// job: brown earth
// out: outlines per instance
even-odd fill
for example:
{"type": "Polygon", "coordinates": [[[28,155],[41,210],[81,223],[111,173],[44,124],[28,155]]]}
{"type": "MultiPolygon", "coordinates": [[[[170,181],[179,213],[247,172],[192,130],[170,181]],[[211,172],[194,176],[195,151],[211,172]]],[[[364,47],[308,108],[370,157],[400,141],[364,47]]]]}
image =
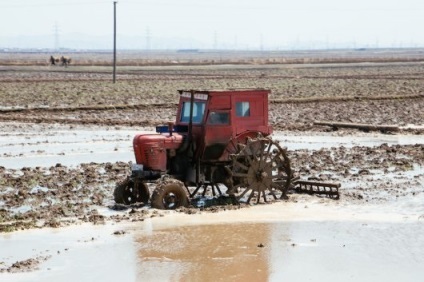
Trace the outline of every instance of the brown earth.
{"type": "MultiPolygon", "coordinates": [[[[75,168],[67,167],[58,164],[52,167],[42,167],[15,169],[0,168],[1,187],[0,200],[3,204],[0,210],[1,219],[0,224],[0,232],[7,232],[25,228],[58,227],[81,222],[92,222],[96,224],[102,223],[107,220],[117,221],[126,220],[137,221],[145,218],[164,214],[143,209],[143,205],[124,206],[113,204],[112,192],[116,183],[123,180],[129,171],[129,163],[99,163],[82,164],[75,168]],[[97,207],[108,207],[113,210],[125,210],[128,212],[118,215],[105,216],[98,213],[97,207]]],[[[389,146],[385,144],[374,148],[359,146],[348,149],[343,147],[317,150],[300,150],[288,151],[295,173],[305,179],[329,182],[357,183],[353,186],[341,188],[342,202],[370,202],[379,203],[401,198],[424,194],[420,182],[424,174],[416,172],[415,180],[410,180],[404,173],[413,172],[416,166],[424,166],[424,145],[402,145],[389,146]],[[385,175],[396,180],[396,185],[381,180],[370,183],[368,181],[379,175],[385,175]]],[[[213,211],[244,207],[246,205],[236,206],[224,206],[209,207],[205,210],[213,211]]],[[[187,213],[196,213],[199,208],[190,208],[180,210],[187,213]]],[[[288,201],[296,201],[298,195],[292,195],[288,201]]],[[[153,184],[150,188],[155,189],[153,184]]]]}
{"type": "MultiPolygon", "coordinates": [[[[31,67],[0,66],[0,97],[1,101],[0,122],[19,122],[48,124],[53,123],[149,127],[175,119],[175,104],[178,99],[176,89],[246,88],[268,88],[272,91],[270,107],[270,122],[276,130],[307,131],[328,131],[333,129],[313,126],[314,120],[379,124],[422,125],[424,117],[424,69],[421,63],[388,64],[373,64],[237,66],[168,67],[164,68],[124,67],[118,70],[118,80],[116,84],[111,83],[110,69],[95,67],[70,67],[61,69],[43,66],[31,67]]],[[[146,217],[157,216],[163,214],[144,209],[139,205],[124,207],[113,204],[111,191],[116,183],[128,174],[129,163],[83,163],[75,168],[61,166],[12,169],[0,166],[0,232],[4,232],[27,228],[56,227],[82,222],[102,223],[107,220],[142,220],[146,217]],[[102,206],[130,211],[119,215],[105,216],[98,213],[95,206],[102,206]]],[[[365,183],[375,175],[399,173],[397,186],[389,186],[383,180],[370,185],[355,186],[343,189],[341,201],[386,201],[394,197],[404,197],[423,193],[419,181],[423,176],[419,174],[409,190],[405,191],[402,187],[409,180],[401,174],[424,164],[424,145],[384,146],[376,147],[333,148],[324,150],[301,150],[289,152],[295,170],[300,176],[327,181],[365,183]],[[387,192],[382,198],[381,189],[387,192]]],[[[184,212],[193,213],[198,209],[183,209],[184,212]]],[[[210,210],[227,209],[231,207],[215,207],[210,210]]],[[[341,131],[352,135],[353,130],[341,131]]],[[[297,201],[294,194],[289,201],[297,201]]]]}
{"type": "Polygon", "coordinates": [[[312,130],[319,131],[328,129],[312,126],[313,120],[321,120],[337,122],[356,122],[376,124],[394,124],[402,126],[409,124],[422,124],[424,100],[424,69],[420,63],[405,63],[401,64],[307,65],[242,66],[170,67],[164,68],[122,67],[118,72],[118,83],[112,84],[107,69],[76,67],[71,67],[60,71],[51,67],[1,67],[0,86],[0,96],[3,108],[0,112],[0,120],[9,121],[111,125],[152,126],[174,120],[178,98],[177,89],[257,88],[269,88],[272,92],[270,99],[270,122],[276,130],[312,130]],[[150,118],[153,114],[157,117],[154,121],[150,118]]]}
{"type": "MultiPolygon", "coordinates": [[[[313,126],[313,120],[378,124],[423,125],[424,113],[424,70],[420,55],[416,55],[408,63],[340,64],[314,65],[279,65],[275,63],[291,61],[274,58],[255,58],[244,63],[265,62],[272,65],[145,67],[136,67],[140,64],[159,64],[157,60],[135,62],[118,68],[118,80],[116,84],[111,83],[111,68],[90,65],[108,64],[100,60],[96,63],[89,60],[67,68],[45,66],[42,60],[31,58],[16,62],[6,61],[0,56],[0,127],[4,136],[19,130],[24,135],[29,133],[18,122],[41,125],[40,136],[48,136],[51,124],[70,124],[71,130],[74,124],[90,125],[89,129],[95,131],[97,126],[116,126],[151,127],[174,119],[178,89],[243,88],[268,88],[272,91],[270,105],[270,122],[276,130],[305,131],[309,134],[334,130],[330,128],[313,126]],[[17,123],[12,128],[10,122],[17,123]]],[[[87,222],[98,225],[109,222],[132,221],[143,221],[148,218],[166,216],[167,212],[153,210],[142,204],[128,206],[116,205],[113,201],[113,188],[128,175],[130,164],[125,162],[103,163],[91,162],[68,167],[64,165],[12,168],[0,166],[0,233],[26,229],[50,227],[55,228],[87,222]]],[[[382,145],[375,146],[333,147],[326,149],[301,149],[288,151],[295,173],[304,179],[342,183],[340,205],[374,205],[404,201],[409,203],[423,197],[424,161],[424,145],[382,145]]],[[[8,264],[0,261],[0,273],[31,272],[52,255],[37,255],[8,264]]],[[[202,213],[250,207],[243,205],[218,205],[202,209],[202,213]]],[[[308,203],[311,196],[290,194],[289,202],[308,203]]],[[[402,61],[402,57],[371,58],[367,61],[402,61]]],[[[200,208],[190,207],[177,210],[189,214],[200,213],[200,208]]],[[[12,158],[24,154],[16,151],[13,156],[0,150],[0,157],[12,158]]],[[[311,56],[309,60],[317,62],[334,62],[334,60],[311,56]]],[[[340,130],[337,134],[355,136],[355,130],[340,130]]],[[[327,205],[335,200],[322,197],[318,203],[327,205]]],[[[123,235],[126,231],[118,230],[112,235],[123,235]]],[[[294,57],[291,62],[302,62],[302,58],[294,57]]],[[[207,61],[213,64],[219,62],[217,58],[207,61]]],[[[358,62],[358,56],[346,60],[358,62]]],[[[181,59],[182,64],[188,63],[187,59],[181,59]]],[[[256,247],[264,248],[262,243],[256,247]]],[[[154,183],[148,187],[154,189],[154,183]]]]}

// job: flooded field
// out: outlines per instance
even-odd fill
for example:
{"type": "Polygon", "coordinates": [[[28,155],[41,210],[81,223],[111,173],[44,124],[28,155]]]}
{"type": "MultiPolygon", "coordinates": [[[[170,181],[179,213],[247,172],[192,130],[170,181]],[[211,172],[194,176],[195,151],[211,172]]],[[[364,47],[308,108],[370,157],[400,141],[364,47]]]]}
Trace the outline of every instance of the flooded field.
{"type": "MultiPolygon", "coordinates": [[[[132,140],[136,133],[153,132],[154,128],[142,128],[138,129],[134,127],[110,126],[88,126],[51,124],[51,125],[9,122],[1,124],[3,129],[0,135],[0,162],[3,167],[18,169],[24,167],[53,166],[59,163],[66,166],[75,166],[81,163],[88,163],[92,161],[99,163],[122,161],[127,162],[134,160],[132,140]]],[[[320,132],[284,132],[278,131],[273,135],[290,150],[304,149],[317,150],[324,148],[338,147],[343,146],[349,148],[356,146],[375,146],[385,143],[389,145],[405,145],[422,144],[424,139],[423,135],[392,135],[373,133],[361,133],[356,131],[354,135],[320,132]]]]}
{"type": "Polygon", "coordinates": [[[128,161],[133,160],[132,141],[133,136],[138,132],[143,132],[133,129],[98,128],[82,127],[74,127],[59,125],[55,125],[47,126],[10,123],[4,125],[4,129],[0,136],[0,144],[1,152],[0,161],[3,166],[10,168],[35,167],[38,166],[53,166],[59,163],[67,166],[94,161],[101,163],[105,162],[128,161]]]}
{"type": "Polygon", "coordinates": [[[130,224],[108,224],[100,226],[75,226],[57,230],[46,229],[12,233],[1,235],[1,259],[5,265],[31,256],[38,259],[37,269],[30,272],[4,273],[0,275],[6,281],[76,280],[84,281],[103,280],[150,281],[279,281],[285,280],[334,281],[399,281],[418,281],[424,272],[421,266],[424,262],[424,219],[413,212],[406,210],[402,213],[391,212],[389,208],[377,209],[354,205],[341,207],[333,203],[318,203],[314,200],[309,200],[307,206],[293,203],[278,203],[235,211],[225,211],[215,214],[205,213],[190,215],[172,212],[163,217],[149,218],[141,222],[130,224]]]}
{"type": "MultiPolygon", "coordinates": [[[[114,204],[111,195],[114,186],[102,184],[103,200],[99,202],[87,202],[81,215],[65,216],[59,225],[71,225],[67,227],[12,232],[0,234],[0,278],[10,281],[78,280],[83,281],[121,279],[128,281],[247,281],[280,281],[284,279],[318,281],[357,281],[396,280],[414,281],[424,274],[421,266],[424,262],[424,206],[424,172],[421,160],[412,160],[413,168],[406,171],[394,170],[390,173],[379,171],[355,178],[338,178],[337,173],[331,172],[342,185],[340,201],[313,196],[292,194],[289,201],[216,212],[194,210],[194,214],[150,210],[149,207],[135,207],[121,211],[108,208],[114,204]],[[89,219],[87,224],[77,218],[85,214],[89,219]],[[393,184],[385,184],[390,178],[393,184]],[[384,184],[386,188],[377,188],[384,184]]],[[[14,124],[4,125],[4,130],[0,136],[1,162],[9,170],[24,167],[54,167],[59,162],[68,169],[77,168],[82,163],[94,160],[100,163],[133,160],[131,144],[132,136],[138,131],[132,128],[93,128],[89,126],[43,125],[14,124]]],[[[411,146],[424,143],[423,135],[391,135],[372,133],[339,136],[335,133],[305,133],[275,132],[275,138],[288,147],[291,154],[301,154],[307,150],[312,154],[328,150],[336,154],[335,148],[343,147],[347,150],[377,148],[384,144],[388,146],[411,146]]],[[[13,208],[16,212],[37,211],[36,202],[25,202],[13,208]]],[[[64,217],[61,209],[59,213],[41,214],[47,223],[52,217],[64,217]]],[[[6,208],[5,203],[0,200],[0,208],[6,208]]]]}
{"type": "MultiPolygon", "coordinates": [[[[117,84],[110,83],[110,67],[78,65],[59,69],[45,65],[23,66],[0,66],[0,130],[0,281],[13,281],[247,281],[418,281],[424,274],[424,136],[423,132],[424,68],[421,62],[387,63],[383,60],[377,63],[296,65],[154,66],[120,67],[117,84]],[[240,88],[270,88],[269,122],[274,128],[273,138],[286,148],[293,172],[303,180],[341,183],[339,200],[290,192],[288,200],[273,200],[269,203],[203,207],[192,206],[171,211],[153,209],[149,204],[117,205],[113,199],[113,191],[117,183],[125,179],[134,160],[132,138],[137,133],[154,131],[154,126],[175,120],[177,89],[240,88]],[[340,122],[396,125],[402,127],[399,132],[365,132],[354,129],[339,129],[313,125],[316,120],[340,122]]],[[[147,188],[153,191],[155,182],[147,188]]]]}

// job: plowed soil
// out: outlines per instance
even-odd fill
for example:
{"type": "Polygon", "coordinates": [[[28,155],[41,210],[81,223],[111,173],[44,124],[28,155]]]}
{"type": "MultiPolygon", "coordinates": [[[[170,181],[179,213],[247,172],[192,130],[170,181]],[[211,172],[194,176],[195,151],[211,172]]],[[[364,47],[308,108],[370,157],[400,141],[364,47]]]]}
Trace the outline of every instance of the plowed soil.
{"type": "MultiPolygon", "coordinates": [[[[334,136],[353,136],[366,134],[354,129],[345,129],[334,132],[332,128],[312,125],[315,120],[351,123],[384,124],[404,126],[411,125],[424,126],[424,64],[417,63],[405,63],[245,66],[123,67],[118,68],[117,84],[112,84],[110,69],[106,67],[93,67],[71,66],[64,68],[49,66],[18,67],[14,66],[0,66],[0,124],[2,137],[23,135],[29,142],[13,152],[9,151],[8,146],[13,143],[12,139],[0,144],[0,160],[25,158],[25,146],[29,144],[34,136],[47,139],[52,125],[60,125],[72,131],[76,126],[93,132],[113,129],[148,129],[175,120],[177,89],[266,88],[271,90],[269,118],[274,130],[301,136],[311,136],[324,133],[334,136]],[[37,130],[30,128],[37,123],[37,130]]],[[[61,164],[31,167],[11,168],[0,164],[0,232],[10,232],[24,229],[50,227],[55,228],[89,222],[96,224],[125,221],[139,221],[158,216],[166,216],[167,212],[153,210],[144,205],[122,206],[114,204],[112,195],[114,186],[129,174],[130,161],[96,162],[95,157],[91,163],[79,163],[69,166],[61,164]]],[[[318,149],[287,149],[295,172],[303,179],[337,182],[342,183],[340,205],[378,205],[396,201],[411,201],[424,197],[424,143],[392,145],[381,141],[379,145],[336,146],[318,149]]],[[[40,261],[48,260],[47,255],[9,265],[2,265],[0,256],[0,272],[20,272],[35,269],[40,261]]],[[[212,207],[202,211],[214,212],[248,207],[247,205],[212,207]]],[[[288,201],[306,203],[309,196],[292,194],[288,201]]],[[[39,154],[50,154],[53,145],[43,141],[36,141],[46,146],[39,154]]],[[[409,130],[397,134],[422,136],[423,130],[409,130]]],[[[200,213],[198,207],[178,210],[187,214],[200,213]]],[[[321,203],[332,205],[335,201],[322,197],[321,203]]],[[[121,141],[131,146],[131,135],[121,141]]],[[[68,140],[58,140],[58,145],[65,144],[68,140]]],[[[376,138],[384,141],[384,134],[376,138]]]]}
{"type": "Polygon", "coordinates": [[[267,88],[272,91],[270,98],[270,122],[276,130],[325,130],[325,128],[312,128],[313,120],[378,124],[393,124],[403,126],[409,124],[422,124],[424,100],[424,82],[423,67],[419,62],[409,64],[364,65],[298,66],[253,66],[222,67],[218,66],[204,67],[167,68],[167,69],[140,67],[118,69],[118,82],[113,84],[109,73],[91,68],[77,67],[73,68],[45,67],[14,69],[7,67],[1,67],[0,84],[1,88],[0,95],[3,109],[0,113],[0,120],[9,121],[111,125],[150,126],[175,120],[176,104],[178,100],[177,89],[267,88]],[[153,121],[151,115],[156,117],[153,121]]]}

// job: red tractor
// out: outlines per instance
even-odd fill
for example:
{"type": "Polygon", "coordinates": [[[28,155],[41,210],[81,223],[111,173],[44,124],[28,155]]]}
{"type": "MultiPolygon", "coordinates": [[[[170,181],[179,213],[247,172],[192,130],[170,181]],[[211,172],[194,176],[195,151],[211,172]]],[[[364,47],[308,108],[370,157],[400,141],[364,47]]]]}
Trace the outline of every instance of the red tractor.
{"type": "Polygon", "coordinates": [[[133,144],[136,161],[132,168],[132,174],[127,180],[117,185],[114,194],[115,202],[127,204],[150,201],[153,208],[166,209],[174,209],[181,206],[187,206],[196,196],[200,189],[203,189],[203,196],[208,193],[224,195],[221,189],[226,188],[226,193],[232,200],[249,202],[253,199],[267,201],[268,197],[285,198],[292,176],[289,160],[284,149],[269,137],[273,129],[268,123],[268,100],[269,90],[259,89],[243,89],[241,90],[212,90],[208,91],[188,90],[179,90],[180,100],[175,123],[156,127],[156,133],[135,135],[133,144]],[[157,183],[151,198],[147,183],[157,183]]]}

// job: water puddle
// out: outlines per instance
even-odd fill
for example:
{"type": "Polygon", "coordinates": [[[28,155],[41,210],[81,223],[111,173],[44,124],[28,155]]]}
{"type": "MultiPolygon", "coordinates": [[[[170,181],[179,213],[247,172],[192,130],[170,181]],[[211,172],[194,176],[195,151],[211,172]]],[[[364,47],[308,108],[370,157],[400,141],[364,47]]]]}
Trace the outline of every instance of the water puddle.
{"type": "MultiPolygon", "coordinates": [[[[149,132],[137,129],[119,128],[121,129],[98,127],[90,127],[78,126],[74,128],[64,125],[55,125],[45,129],[42,125],[23,125],[17,130],[11,125],[5,127],[0,135],[0,165],[9,168],[35,167],[40,166],[46,167],[53,166],[59,163],[66,166],[73,166],[83,163],[96,162],[100,163],[122,161],[126,162],[134,161],[132,142],[133,137],[138,133],[149,132]]],[[[307,133],[288,133],[276,132],[273,137],[280,141],[281,145],[285,146],[290,150],[304,149],[317,150],[323,148],[327,148],[343,146],[347,147],[360,146],[376,146],[385,143],[391,145],[398,144],[402,145],[424,143],[424,135],[396,135],[370,134],[355,136],[335,136],[330,134],[320,133],[320,135],[306,136],[307,133]]]]}
{"type": "Polygon", "coordinates": [[[139,260],[137,278],[144,281],[218,281],[222,279],[229,281],[266,281],[269,276],[269,268],[270,246],[264,247],[268,242],[270,235],[270,226],[266,224],[247,224],[215,225],[206,225],[181,227],[157,231],[150,235],[141,237],[136,239],[138,248],[137,255],[139,260]]]}
{"type": "MultiPolygon", "coordinates": [[[[315,221],[301,215],[298,221],[293,210],[287,210],[280,220],[276,220],[277,213],[267,217],[271,211],[278,212],[272,208],[258,207],[256,211],[261,219],[251,217],[251,213],[245,214],[245,222],[219,223],[218,217],[205,215],[203,224],[189,223],[172,227],[154,223],[146,223],[135,236],[138,260],[137,267],[137,279],[147,281],[315,281],[397,281],[400,276],[409,281],[419,279],[424,272],[420,265],[424,262],[424,235],[418,232],[424,231],[424,225],[408,222],[395,221],[391,222],[376,222],[370,214],[370,219],[350,217],[344,211],[341,220],[315,221]],[[404,240],[409,234],[419,234],[417,240],[404,240]],[[204,224],[214,222],[215,224],[204,224]]],[[[235,212],[230,217],[234,219],[239,212],[235,212]]],[[[167,221],[171,219],[164,218],[159,221],[167,221]]],[[[278,211],[284,213],[284,209],[278,211]]]]}
{"type": "Polygon", "coordinates": [[[365,146],[369,147],[378,146],[384,143],[391,145],[403,145],[424,144],[424,135],[395,135],[375,134],[371,134],[364,136],[335,136],[328,134],[308,136],[297,136],[283,135],[279,133],[274,134],[278,140],[280,140],[281,144],[285,146],[290,150],[304,149],[317,150],[324,148],[338,147],[342,146],[349,148],[356,146],[365,146]]]}
{"type": "Polygon", "coordinates": [[[36,270],[26,273],[0,274],[6,281],[91,281],[95,280],[144,281],[335,281],[398,281],[418,281],[424,274],[424,220],[394,213],[387,209],[378,213],[355,206],[322,205],[310,204],[308,208],[296,203],[277,203],[270,205],[260,205],[245,209],[213,213],[203,213],[192,215],[170,212],[164,217],[147,218],[142,222],[124,224],[114,223],[99,226],[87,224],[57,229],[32,230],[0,235],[0,261],[4,265],[10,265],[14,262],[40,256],[48,257],[47,261],[42,261],[36,270]],[[123,235],[114,235],[121,230],[123,235]]]}
{"type": "Polygon", "coordinates": [[[31,258],[43,257],[48,259],[41,261],[36,270],[20,273],[0,273],[0,280],[5,281],[136,281],[136,261],[134,249],[134,243],[131,236],[117,236],[112,234],[119,228],[113,225],[96,226],[86,224],[58,229],[32,230],[7,234],[0,234],[0,268],[13,263],[31,258]]]}
{"type": "Polygon", "coordinates": [[[0,134],[0,165],[9,168],[15,168],[43,166],[53,166],[58,163],[67,166],[74,166],[81,163],[99,162],[97,163],[123,161],[127,162],[134,159],[132,147],[132,139],[135,134],[143,132],[139,130],[117,129],[95,129],[80,127],[74,129],[64,126],[56,126],[47,130],[35,126],[34,128],[30,127],[24,127],[19,133],[12,127],[8,133],[7,129],[0,134]]]}

